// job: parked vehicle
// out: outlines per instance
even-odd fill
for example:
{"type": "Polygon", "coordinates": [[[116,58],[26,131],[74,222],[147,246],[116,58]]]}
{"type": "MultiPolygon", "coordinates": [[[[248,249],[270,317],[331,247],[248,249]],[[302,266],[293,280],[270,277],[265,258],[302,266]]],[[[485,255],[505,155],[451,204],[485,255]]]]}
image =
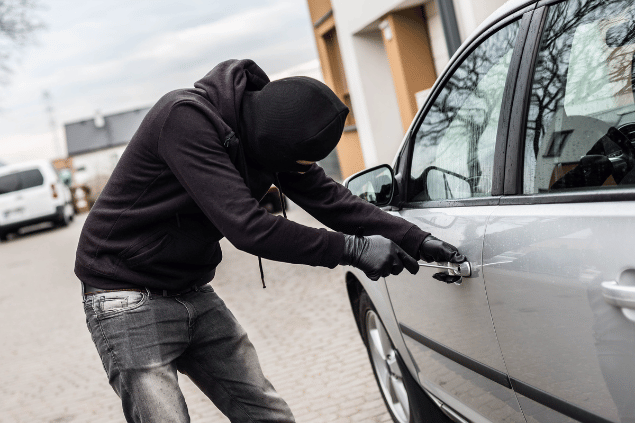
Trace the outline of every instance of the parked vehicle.
{"type": "Polygon", "coordinates": [[[632,0],[517,0],[506,3],[464,43],[438,80],[408,131],[392,166],[382,165],[350,177],[345,183],[352,192],[454,245],[467,257],[471,268],[424,262],[415,276],[406,272],[373,283],[356,269],[347,269],[346,281],[352,307],[382,394],[395,422],[428,422],[445,415],[457,422],[635,422],[635,148],[635,6],[632,0]],[[454,283],[446,284],[431,277],[440,270],[452,274],[454,283]]]}
{"type": "Polygon", "coordinates": [[[73,220],[74,212],[71,192],[67,186],[59,180],[57,173],[49,162],[41,160],[6,165],[0,168],[0,241],[6,240],[8,234],[26,226],[49,221],[58,226],[66,226],[73,220]]]}

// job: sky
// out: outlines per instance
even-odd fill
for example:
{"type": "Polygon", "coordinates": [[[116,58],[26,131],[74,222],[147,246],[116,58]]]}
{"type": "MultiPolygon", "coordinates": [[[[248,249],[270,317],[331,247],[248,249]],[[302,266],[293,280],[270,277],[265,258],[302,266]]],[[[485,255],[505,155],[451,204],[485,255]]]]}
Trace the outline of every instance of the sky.
{"type": "Polygon", "coordinates": [[[41,0],[42,6],[37,15],[48,27],[36,34],[36,43],[21,51],[8,85],[0,88],[0,162],[13,163],[29,159],[52,159],[66,156],[64,124],[89,119],[98,111],[104,115],[150,106],[169,90],[190,87],[222,60],[251,58],[272,77],[283,74],[291,68],[311,66],[318,59],[306,0],[119,0],[99,1],[73,0],[41,0]],[[51,105],[55,131],[51,125],[51,114],[46,109],[51,105]],[[45,90],[50,94],[48,102],[43,98],[45,90]]]}

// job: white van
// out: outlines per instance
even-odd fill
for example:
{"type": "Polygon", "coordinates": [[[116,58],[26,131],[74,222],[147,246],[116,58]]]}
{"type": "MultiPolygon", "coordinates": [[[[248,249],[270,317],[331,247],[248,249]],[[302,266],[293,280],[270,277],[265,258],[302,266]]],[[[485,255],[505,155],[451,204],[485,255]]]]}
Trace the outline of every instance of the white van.
{"type": "Polygon", "coordinates": [[[61,182],[53,166],[45,160],[39,160],[12,164],[0,167],[0,241],[6,240],[9,233],[17,231],[21,227],[43,222],[51,222],[57,226],[67,226],[72,220],[74,216],[74,211],[71,192],[67,186],[61,182]]]}

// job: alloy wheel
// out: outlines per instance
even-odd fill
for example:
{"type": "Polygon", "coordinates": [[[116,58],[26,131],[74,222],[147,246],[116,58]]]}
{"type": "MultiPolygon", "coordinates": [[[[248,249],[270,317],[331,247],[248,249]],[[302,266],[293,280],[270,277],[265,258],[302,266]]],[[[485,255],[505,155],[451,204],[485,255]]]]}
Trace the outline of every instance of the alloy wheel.
{"type": "Polygon", "coordinates": [[[382,393],[393,415],[399,423],[408,423],[410,420],[410,409],[407,391],[403,379],[401,370],[397,361],[397,352],[394,348],[382,323],[376,313],[372,310],[368,310],[366,316],[366,323],[368,338],[368,344],[372,361],[382,393]]]}

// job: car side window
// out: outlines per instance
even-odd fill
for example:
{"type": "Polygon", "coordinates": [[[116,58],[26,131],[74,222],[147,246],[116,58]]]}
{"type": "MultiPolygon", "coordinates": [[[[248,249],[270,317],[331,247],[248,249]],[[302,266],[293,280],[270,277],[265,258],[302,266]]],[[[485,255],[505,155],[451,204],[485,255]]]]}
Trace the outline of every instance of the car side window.
{"type": "Polygon", "coordinates": [[[570,0],[549,7],[537,57],[532,84],[525,141],[523,184],[523,194],[547,193],[635,186],[635,86],[632,81],[635,76],[635,7],[632,0],[600,0],[588,1],[570,0]]]}
{"type": "Polygon", "coordinates": [[[21,189],[21,182],[18,173],[11,173],[0,177],[0,194],[5,194],[17,191],[21,189]]]}
{"type": "Polygon", "coordinates": [[[495,143],[505,84],[517,35],[520,27],[520,21],[514,21],[487,38],[466,58],[447,81],[424,118],[415,135],[408,197],[408,201],[422,201],[471,198],[491,195],[495,143]]]}
{"type": "Polygon", "coordinates": [[[20,176],[22,181],[22,185],[21,189],[25,189],[38,186],[43,185],[44,181],[42,174],[39,169],[32,169],[20,172],[20,176]]]}

